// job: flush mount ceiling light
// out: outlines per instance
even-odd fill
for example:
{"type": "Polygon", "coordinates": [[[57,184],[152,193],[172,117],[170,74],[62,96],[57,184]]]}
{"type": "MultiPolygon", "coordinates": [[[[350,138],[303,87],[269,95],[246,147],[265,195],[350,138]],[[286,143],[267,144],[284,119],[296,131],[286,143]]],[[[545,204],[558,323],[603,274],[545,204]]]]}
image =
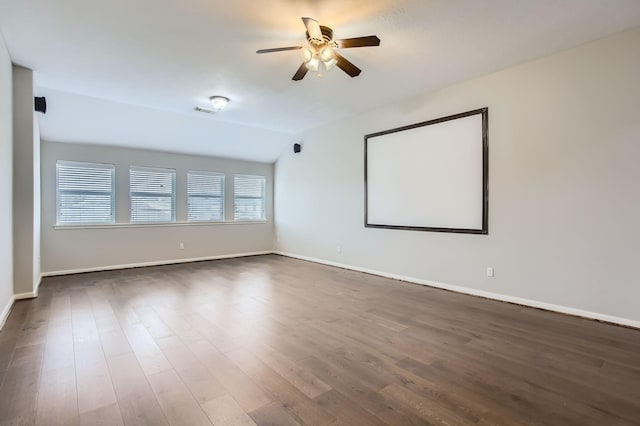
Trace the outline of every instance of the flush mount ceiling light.
{"type": "Polygon", "coordinates": [[[216,112],[221,110],[224,109],[230,100],[229,98],[222,96],[211,96],[209,99],[212,105],[212,109],[216,111],[216,112]]]}
{"type": "Polygon", "coordinates": [[[211,107],[196,106],[195,110],[201,112],[212,113],[216,113],[220,111],[226,107],[230,100],[228,97],[221,96],[215,95],[217,96],[211,96],[209,99],[211,103],[211,107]]]}
{"type": "Polygon", "coordinates": [[[322,77],[322,68],[328,71],[337,66],[350,76],[355,77],[360,74],[361,70],[356,66],[338,53],[335,49],[374,46],[380,45],[380,40],[376,35],[345,39],[333,40],[333,30],[328,27],[319,25],[318,21],[304,16],[302,20],[307,30],[306,34],[307,36],[308,46],[296,46],[257,50],[257,54],[293,50],[301,50],[301,54],[303,63],[294,75],[292,79],[296,81],[301,80],[305,76],[308,71],[317,72],[319,77],[322,77]]]}

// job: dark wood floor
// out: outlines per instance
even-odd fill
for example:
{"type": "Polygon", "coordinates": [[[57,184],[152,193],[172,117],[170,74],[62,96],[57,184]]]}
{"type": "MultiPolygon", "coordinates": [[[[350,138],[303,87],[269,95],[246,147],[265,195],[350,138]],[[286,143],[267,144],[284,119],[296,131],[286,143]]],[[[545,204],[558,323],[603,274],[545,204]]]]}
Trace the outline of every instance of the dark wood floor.
{"type": "Polygon", "coordinates": [[[444,291],[277,256],[268,256],[84,274],[44,279],[37,299],[17,302],[0,336],[0,424],[174,425],[271,425],[486,424],[613,425],[640,424],[640,331],[444,291]]]}

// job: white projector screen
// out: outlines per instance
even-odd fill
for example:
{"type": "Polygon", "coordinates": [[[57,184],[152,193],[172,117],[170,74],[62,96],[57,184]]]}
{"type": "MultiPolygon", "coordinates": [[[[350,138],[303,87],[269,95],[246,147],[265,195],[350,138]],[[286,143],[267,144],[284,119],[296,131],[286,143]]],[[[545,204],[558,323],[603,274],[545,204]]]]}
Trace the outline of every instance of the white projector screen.
{"type": "Polygon", "coordinates": [[[488,234],[488,107],[476,110],[372,134],[365,135],[365,227],[371,227],[446,232],[488,234]]]}

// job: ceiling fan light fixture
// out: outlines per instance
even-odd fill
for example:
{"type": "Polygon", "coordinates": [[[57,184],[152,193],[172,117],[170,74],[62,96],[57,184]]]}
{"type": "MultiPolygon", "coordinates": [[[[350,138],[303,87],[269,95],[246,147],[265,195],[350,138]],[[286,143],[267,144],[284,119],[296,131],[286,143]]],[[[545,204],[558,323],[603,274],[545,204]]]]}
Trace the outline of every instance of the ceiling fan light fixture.
{"type": "Polygon", "coordinates": [[[316,72],[318,71],[320,62],[316,55],[310,59],[310,60],[305,63],[307,67],[310,71],[316,72]]]}
{"type": "Polygon", "coordinates": [[[334,53],[332,48],[328,46],[325,46],[320,50],[319,57],[321,61],[326,63],[327,62],[334,58],[334,53]]]}
{"type": "Polygon", "coordinates": [[[329,71],[334,68],[337,63],[337,61],[334,56],[329,60],[324,62],[325,67],[327,71],[329,71]]]}
{"type": "Polygon", "coordinates": [[[211,103],[212,107],[213,110],[217,112],[225,108],[229,102],[231,100],[228,98],[223,96],[219,96],[217,95],[215,96],[211,96],[209,99],[211,103]]]}
{"type": "Polygon", "coordinates": [[[301,49],[301,54],[303,61],[303,62],[307,63],[308,62],[312,59],[314,54],[313,50],[309,47],[304,47],[302,48],[301,49]]]}
{"type": "Polygon", "coordinates": [[[362,73],[360,69],[333,49],[340,49],[375,46],[380,46],[380,39],[374,35],[340,39],[333,39],[333,30],[329,27],[320,25],[317,20],[307,17],[301,17],[306,29],[306,35],[308,46],[291,46],[256,50],[257,54],[295,50],[301,50],[302,63],[293,76],[291,80],[300,81],[310,71],[319,73],[317,77],[322,77],[321,73],[321,69],[328,71],[337,66],[339,68],[351,77],[355,77],[362,73]]]}

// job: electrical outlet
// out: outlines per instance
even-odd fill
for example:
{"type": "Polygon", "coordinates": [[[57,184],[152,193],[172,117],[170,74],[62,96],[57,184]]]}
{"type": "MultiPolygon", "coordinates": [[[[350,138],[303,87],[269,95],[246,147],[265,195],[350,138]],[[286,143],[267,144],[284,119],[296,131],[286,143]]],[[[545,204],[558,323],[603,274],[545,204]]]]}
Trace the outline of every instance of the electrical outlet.
{"type": "Polygon", "coordinates": [[[492,267],[487,267],[486,272],[487,277],[494,277],[494,268],[492,267]]]}
{"type": "Polygon", "coordinates": [[[181,249],[181,250],[185,248],[185,244],[182,242],[180,242],[179,245],[179,249],[181,249]]]}

